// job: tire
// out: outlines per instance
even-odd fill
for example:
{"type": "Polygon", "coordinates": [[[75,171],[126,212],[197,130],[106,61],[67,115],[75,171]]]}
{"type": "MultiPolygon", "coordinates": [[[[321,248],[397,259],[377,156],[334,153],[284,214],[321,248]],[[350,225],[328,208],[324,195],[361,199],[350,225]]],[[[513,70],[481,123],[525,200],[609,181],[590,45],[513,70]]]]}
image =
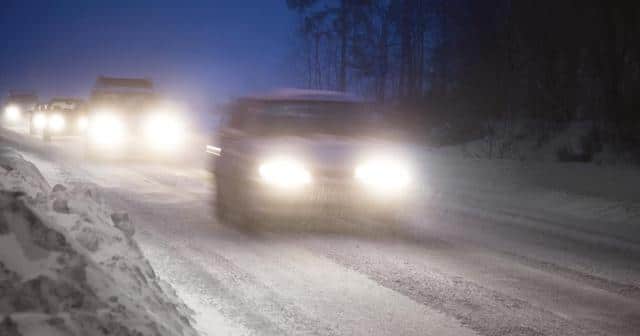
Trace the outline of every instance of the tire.
{"type": "Polygon", "coordinates": [[[224,199],[224,195],[221,191],[218,183],[217,186],[215,193],[215,215],[219,222],[227,222],[228,220],[228,210],[226,204],[226,200],[224,199]]]}
{"type": "Polygon", "coordinates": [[[216,177],[215,204],[215,215],[220,223],[226,225],[245,230],[252,230],[256,228],[256,217],[245,197],[242,196],[240,184],[223,178],[216,177]]]}

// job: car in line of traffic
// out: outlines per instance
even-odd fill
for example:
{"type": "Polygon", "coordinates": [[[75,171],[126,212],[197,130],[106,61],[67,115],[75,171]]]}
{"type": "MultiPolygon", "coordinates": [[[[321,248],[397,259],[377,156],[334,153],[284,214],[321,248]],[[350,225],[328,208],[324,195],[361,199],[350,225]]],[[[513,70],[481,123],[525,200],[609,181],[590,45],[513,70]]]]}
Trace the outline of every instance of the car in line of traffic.
{"type": "Polygon", "coordinates": [[[76,98],[56,97],[45,103],[38,103],[38,96],[32,93],[21,93],[11,92],[7,98],[3,108],[2,125],[9,128],[22,132],[27,132],[31,135],[40,137],[46,141],[50,141],[52,137],[56,136],[73,135],[82,135],[87,126],[87,122],[84,101],[76,98]]]}
{"type": "Polygon", "coordinates": [[[7,97],[2,110],[2,115],[1,122],[4,128],[5,127],[21,130],[25,130],[29,129],[32,118],[38,104],[38,98],[36,94],[31,92],[25,92],[11,91],[7,97]]]}
{"type": "Polygon", "coordinates": [[[223,222],[241,226],[259,224],[274,218],[323,218],[330,214],[341,216],[367,217],[387,222],[402,222],[420,184],[411,155],[400,147],[377,137],[382,126],[380,115],[373,111],[373,105],[352,96],[339,92],[298,90],[288,89],[265,95],[252,96],[239,99],[230,104],[224,114],[216,137],[206,150],[211,159],[210,168],[216,180],[215,200],[216,214],[223,222]]]}
{"type": "Polygon", "coordinates": [[[88,125],[85,138],[86,155],[93,158],[106,157],[178,159],[185,149],[184,145],[189,136],[184,108],[173,102],[167,101],[155,92],[153,82],[147,79],[137,78],[118,78],[101,76],[96,81],[87,105],[87,117],[88,125]]]}
{"type": "Polygon", "coordinates": [[[181,156],[185,142],[189,137],[184,108],[163,98],[155,92],[153,81],[142,78],[124,78],[99,76],[96,80],[88,100],[65,97],[56,97],[44,103],[38,103],[38,97],[32,93],[10,93],[3,109],[2,125],[50,141],[55,137],[66,136],[79,136],[84,143],[86,157],[92,158],[152,158],[175,159],[181,156]]]}
{"type": "Polygon", "coordinates": [[[63,136],[76,136],[83,135],[88,125],[85,103],[82,99],[63,97],[55,97],[45,104],[38,104],[32,114],[29,125],[29,134],[37,136],[41,136],[43,140],[50,141],[52,137],[63,136]]]}

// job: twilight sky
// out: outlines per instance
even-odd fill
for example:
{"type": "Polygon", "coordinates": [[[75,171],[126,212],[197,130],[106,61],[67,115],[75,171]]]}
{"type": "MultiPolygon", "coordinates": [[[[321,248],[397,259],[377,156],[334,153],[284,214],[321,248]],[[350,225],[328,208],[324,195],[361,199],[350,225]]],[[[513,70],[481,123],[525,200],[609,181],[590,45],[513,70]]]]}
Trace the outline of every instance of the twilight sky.
{"type": "Polygon", "coordinates": [[[234,96],[281,86],[295,86],[290,68],[293,50],[295,15],[287,9],[285,0],[246,0],[168,1],[164,0],[100,1],[96,0],[56,1],[4,0],[0,6],[0,93],[3,99],[10,89],[35,90],[42,99],[57,95],[87,97],[96,75],[131,76],[151,77],[159,89],[173,98],[190,101],[195,108],[202,109],[234,96]]]}

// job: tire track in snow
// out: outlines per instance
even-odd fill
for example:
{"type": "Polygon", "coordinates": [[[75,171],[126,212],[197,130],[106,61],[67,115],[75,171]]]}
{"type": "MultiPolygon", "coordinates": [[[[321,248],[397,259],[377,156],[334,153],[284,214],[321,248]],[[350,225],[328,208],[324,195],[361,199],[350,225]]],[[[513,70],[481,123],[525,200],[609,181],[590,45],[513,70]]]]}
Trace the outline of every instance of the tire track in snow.
{"type": "MultiPolygon", "coordinates": [[[[335,248],[313,244],[311,248],[314,252],[323,253],[336,262],[363,274],[384,286],[403,294],[424,305],[442,312],[459,320],[463,324],[483,335],[625,335],[617,330],[609,333],[592,328],[588,330],[581,324],[541,307],[536,306],[526,301],[483,286],[457,275],[444,273],[435,269],[420,269],[411,261],[390,262],[384,255],[390,255],[387,250],[360,245],[361,252],[354,252],[350,249],[335,248]]],[[[635,335],[635,329],[626,329],[626,335],[635,335]]]]}

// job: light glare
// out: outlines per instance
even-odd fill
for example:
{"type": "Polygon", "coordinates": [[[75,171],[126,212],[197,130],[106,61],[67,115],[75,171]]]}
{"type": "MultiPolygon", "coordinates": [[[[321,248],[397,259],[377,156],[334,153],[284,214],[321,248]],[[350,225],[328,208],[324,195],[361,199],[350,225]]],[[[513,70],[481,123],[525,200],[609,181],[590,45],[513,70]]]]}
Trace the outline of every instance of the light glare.
{"type": "Polygon", "coordinates": [[[116,116],[112,114],[99,114],[89,122],[89,137],[93,143],[106,146],[112,146],[119,145],[124,140],[123,138],[125,134],[125,127],[122,121],[116,116]]]}
{"type": "Polygon", "coordinates": [[[410,175],[406,165],[391,159],[375,159],[366,162],[358,166],[355,171],[355,176],[357,180],[369,187],[377,191],[382,192],[397,191],[406,188],[410,182],[410,175]]]}
{"type": "Polygon", "coordinates": [[[260,176],[267,184],[286,189],[294,189],[309,184],[311,181],[311,175],[302,164],[294,160],[286,158],[276,158],[268,161],[259,166],[259,172],[260,176]]]}
{"type": "Polygon", "coordinates": [[[5,116],[8,120],[13,122],[18,121],[21,117],[21,111],[19,107],[14,105],[10,105],[6,107],[5,112],[5,116]]]}
{"type": "Polygon", "coordinates": [[[33,120],[34,128],[37,130],[42,130],[46,127],[47,123],[47,116],[43,113],[37,113],[36,115],[35,113],[33,120]]]}
{"type": "Polygon", "coordinates": [[[184,139],[184,130],[183,123],[178,118],[168,115],[157,114],[150,117],[145,123],[144,130],[145,137],[149,146],[155,149],[172,149],[181,144],[184,139]]]}
{"type": "Polygon", "coordinates": [[[83,131],[84,131],[87,129],[88,125],[88,118],[84,116],[81,116],[77,121],[77,126],[78,130],[83,131]]]}
{"type": "Polygon", "coordinates": [[[66,124],[64,116],[63,116],[59,114],[55,114],[51,115],[48,121],[48,125],[51,130],[55,132],[63,131],[66,125],[66,124]]]}

